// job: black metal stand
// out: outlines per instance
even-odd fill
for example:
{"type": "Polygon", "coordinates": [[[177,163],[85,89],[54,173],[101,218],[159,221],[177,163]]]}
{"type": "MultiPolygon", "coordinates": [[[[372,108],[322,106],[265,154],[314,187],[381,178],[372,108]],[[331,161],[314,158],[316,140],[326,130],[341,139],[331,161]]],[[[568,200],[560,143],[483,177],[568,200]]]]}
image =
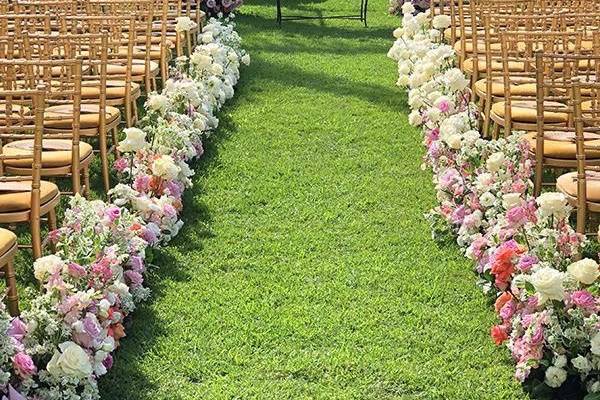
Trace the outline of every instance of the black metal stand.
{"type": "Polygon", "coordinates": [[[367,12],[368,0],[361,0],[360,9],[360,15],[343,15],[321,16],[305,16],[297,15],[287,16],[283,16],[281,10],[281,0],[276,0],[277,13],[276,16],[277,23],[281,26],[283,20],[297,20],[320,19],[354,19],[359,20],[364,23],[364,26],[367,27],[367,12]]]}

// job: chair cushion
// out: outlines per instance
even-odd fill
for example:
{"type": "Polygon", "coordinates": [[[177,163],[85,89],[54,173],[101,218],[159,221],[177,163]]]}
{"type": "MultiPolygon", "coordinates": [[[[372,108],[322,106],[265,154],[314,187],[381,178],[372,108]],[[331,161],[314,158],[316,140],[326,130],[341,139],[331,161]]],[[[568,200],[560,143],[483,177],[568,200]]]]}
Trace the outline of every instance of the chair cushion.
{"type": "MultiPolygon", "coordinates": [[[[72,127],[73,106],[69,104],[47,107],[44,116],[45,117],[44,126],[49,128],[60,129],[71,129],[72,127]],[[56,118],[53,120],[48,120],[51,118],[56,118]]],[[[99,127],[99,105],[91,104],[82,104],[80,110],[80,128],[92,128],[99,127]]],[[[110,106],[106,106],[106,122],[109,123],[120,117],[120,112],[118,108],[110,106]]]]}
{"type": "MultiPolygon", "coordinates": [[[[48,168],[59,167],[71,165],[72,157],[71,158],[72,150],[71,152],[72,141],[67,139],[43,139],[44,148],[42,152],[42,168],[48,168]]],[[[23,155],[28,155],[32,154],[33,140],[17,140],[9,143],[3,146],[3,153],[8,156],[23,155]]],[[[24,168],[31,168],[32,163],[32,159],[21,159],[17,160],[5,160],[4,163],[8,166],[24,168]]],[[[93,151],[92,146],[85,142],[79,141],[80,153],[80,160],[87,158],[93,151]]]]}
{"type": "Polygon", "coordinates": [[[11,231],[6,229],[0,228],[0,256],[4,255],[7,251],[11,249],[16,243],[17,239],[16,235],[11,231]]]}
{"type": "MultiPolygon", "coordinates": [[[[127,67],[125,65],[111,64],[107,64],[107,75],[120,75],[125,76],[127,67]]],[[[145,74],[145,64],[144,60],[132,60],[132,67],[131,72],[133,76],[139,76],[145,74]]],[[[153,61],[150,61],[150,71],[153,72],[159,70],[159,64],[153,61]]]]}
{"type": "MultiPolygon", "coordinates": [[[[14,212],[19,211],[26,211],[31,209],[31,181],[17,182],[28,189],[25,191],[16,191],[3,189],[3,184],[0,184],[0,213],[14,212]]],[[[40,181],[40,196],[42,205],[49,201],[59,194],[59,188],[53,183],[45,181],[40,181]]]]}
{"type": "MultiPolygon", "coordinates": [[[[28,107],[17,104],[11,104],[11,113],[14,118],[19,118],[22,112],[23,115],[28,115],[30,111],[28,107]]],[[[6,105],[7,104],[4,103],[0,104],[0,117],[5,117],[6,115],[6,105]]]]}
{"type": "MultiPolygon", "coordinates": [[[[518,122],[535,123],[537,120],[536,101],[534,100],[529,101],[521,100],[512,101],[511,106],[511,117],[513,121],[518,122]]],[[[544,111],[544,119],[545,123],[558,123],[567,122],[568,118],[568,114],[566,113],[544,111]]],[[[492,112],[501,118],[505,118],[505,102],[501,101],[492,105],[492,112]]],[[[547,101],[544,104],[548,106],[557,107],[561,107],[568,108],[560,103],[547,101]]]]}
{"type": "MultiPolygon", "coordinates": [[[[510,87],[510,94],[517,96],[536,96],[536,80],[532,78],[520,77],[518,78],[513,78],[510,87]]],[[[501,77],[492,77],[492,96],[504,97],[504,79],[501,77]]],[[[486,79],[481,79],[475,83],[475,88],[478,93],[482,94],[486,94],[487,90],[487,84],[486,79]]]]}
{"type": "MultiPolygon", "coordinates": [[[[576,160],[576,145],[574,141],[574,135],[570,135],[573,136],[570,140],[555,140],[544,137],[544,156],[547,157],[559,159],[576,160]]],[[[529,132],[524,135],[530,146],[531,152],[536,153],[536,144],[537,132],[529,132]]],[[[586,149],[586,158],[591,159],[600,159],[600,150],[586,149]]],[[[600,135],[595,135],[599,138],[585,141],[586,145],[596,146],[600,146],[600,135]]],[[[551,137],[551,132],[545,133],[543,134],[551,137]]]]}
{"type": "MultiPolygon", "coordinates": [[[[106,99],[116,99],[125,97],[125,82],[117,80],[106,81],[106,99]]],[[[96,99],[100,97],[100,87],[98,82],[85,82],[82,88],[82,98],[87,99],[96,99]]],[[[140,88],[140,84],[131,81],[131,94],[136,93],[140,88]]]]}
{"type": "MultiPolygon", "coordinates": [[[[466,39],[465,43],[466,53],[472,53],[474,48],[472,39],[466,39]]],[[[478,40],[478,44],[477,48],[480,53],[484,53],[487,49],[484,41],[482,40],[478,40]]],[[[491,50],[496,51],[501,51],[501,43],[491,43],[490,46],[491,50]]],[[[462,49],[462,41],[457,41],[454,45],[454,50],[460,53],[462,49]]]]}
{"type": "MultiPolygon", "coordinates": [[[[520,72],[524,71],[525,67],[524,62],[516,61],[510,61],[508,64],[509,72],[520,72]]],[[[474,58],[471,57],[464,60],[462,67],[463,71],[469,74],[472,74],[474,70],[473,68],[474,64],[474,58]]],[[[492,60],[491,65],[492,71],[503,71],[503,63],[498,60],[492,60]]],[[[478,62],[478,72],[486,72],[486,61],[484,57],[479,57],[478,62]]]]}
{"type": "MultiPolygon", "coordinates": [[[[572,172],[561,175],[557,180],[556,185],[558,190],[569,196],[576,198],[577,196],[577,172],[572,172]]],[[[600,174],[587,172],[586,177],[586,200],[592,202],[600,202],[600,174]]]]}

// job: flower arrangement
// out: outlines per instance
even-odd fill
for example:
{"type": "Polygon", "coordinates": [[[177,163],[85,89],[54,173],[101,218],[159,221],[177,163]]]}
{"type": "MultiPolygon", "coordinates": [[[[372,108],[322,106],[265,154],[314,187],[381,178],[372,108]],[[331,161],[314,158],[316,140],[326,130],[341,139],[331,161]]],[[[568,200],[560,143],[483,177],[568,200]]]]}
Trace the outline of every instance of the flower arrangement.
{"type": "MultiPolygon", "coordinates": [[[[72,197],[61,227],[48,235],[56,250],[55,254],[39,258],[34,264],[34,274],[44,291],[33,298],[30,307],[17,318],[10,318],[0,301],[0,397],[9,400],[41,399],[46,400],[80,399],[89,400],[99,399],[97,380],[111,368],[114,362],[113,355],[125,335],[124,320],[151,293],[144,285],[147,249],[167,243],[178,233],[183,223],[179,218],[183,205],[181,198],[184,190],[191,186],[189,163],[203,153],[202,140],[219,124],[215,113],[233,94],[233,88],[237,82],[241,63],[249,63],[249,57],[242,49],[233,21],[229,18],[222,21],[211,19],[200,35],[202,43],[194,54],[206,54],[210,59],[201,70],[187,59],[180,59],[161,93],[150,94],[145,105],[146,114],[137,127],[125,129],[125,139],[118,144],[124,156],[113,163],[121,181],[109,194],[113,202],[89,201],[77,195],[72,197]]],[[[176,21],[182,31],[194,28],[193,21],[176,21]]]]}
{"type": "Polygon", "coordinates": [[[537,393],[553,394],[568,391],[587,394],[590,399],[600,398],[600,271],[597,261],[588,258],[578,259],[588,240],[575,232],[569,223],[570,208],[564,195],[552,192],[544,193],[536,199],[531,196],[533,163],[527,143],[520,132],[514,132],[509,138],[492,141],[481,138],[478,124],[479,118],[476,107],[470,100],[470,90],[464,74],[456,67],[454,50],[443,42],[443,31],[450,26],[450,18],[442,15],[431,17],[428,11],[415,14],[415,7],[409,2],[401,6],[403,17],[402,27],[393,31],[396,40],[387,55],[398,63],[399,78],[396,85],[408,89],[409,122],[423,130],[426,152],[423,166],[433,171],[439,205],[426,215],[436,237],[454,237],[466,256],[474,261],[481,287],[493,300],[499,322],[489,330],[495,344],[507,346],[516,364],[515,377],[537,393]]]}
{"type": "Polygon", "coordinates": [[[208,16],[213,17],[225,17],[229,16],[232,12],[243,4],[243,0],[202,0],[201,5],[202,10],[207,13],[208,16]]]}

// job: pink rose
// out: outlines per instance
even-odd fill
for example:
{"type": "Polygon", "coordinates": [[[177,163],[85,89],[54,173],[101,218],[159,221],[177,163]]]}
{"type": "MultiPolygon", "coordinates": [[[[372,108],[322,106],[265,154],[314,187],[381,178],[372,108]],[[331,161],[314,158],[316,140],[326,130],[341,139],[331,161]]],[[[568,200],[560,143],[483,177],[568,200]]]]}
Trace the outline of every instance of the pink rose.
{"type": "Polygon", "coordinates": [[[34,363],[30,356],[22,352],[18,352],[12,359],[14,367],[16,371],[21,377],[26,378],[37,373],[37,368],[34,363]]]}

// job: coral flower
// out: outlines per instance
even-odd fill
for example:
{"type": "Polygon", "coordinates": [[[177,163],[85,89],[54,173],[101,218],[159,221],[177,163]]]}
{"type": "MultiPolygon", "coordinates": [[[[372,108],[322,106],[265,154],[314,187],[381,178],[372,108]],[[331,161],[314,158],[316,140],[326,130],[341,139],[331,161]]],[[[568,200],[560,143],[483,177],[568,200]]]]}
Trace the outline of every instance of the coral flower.
{"type": "Polygon", "coordinates": [[[490,333],[493,340],[496,345],[500,345],[509,338],[505,328],[501,325],[496,325],[491,328],[491,332],[490,333]]]}

